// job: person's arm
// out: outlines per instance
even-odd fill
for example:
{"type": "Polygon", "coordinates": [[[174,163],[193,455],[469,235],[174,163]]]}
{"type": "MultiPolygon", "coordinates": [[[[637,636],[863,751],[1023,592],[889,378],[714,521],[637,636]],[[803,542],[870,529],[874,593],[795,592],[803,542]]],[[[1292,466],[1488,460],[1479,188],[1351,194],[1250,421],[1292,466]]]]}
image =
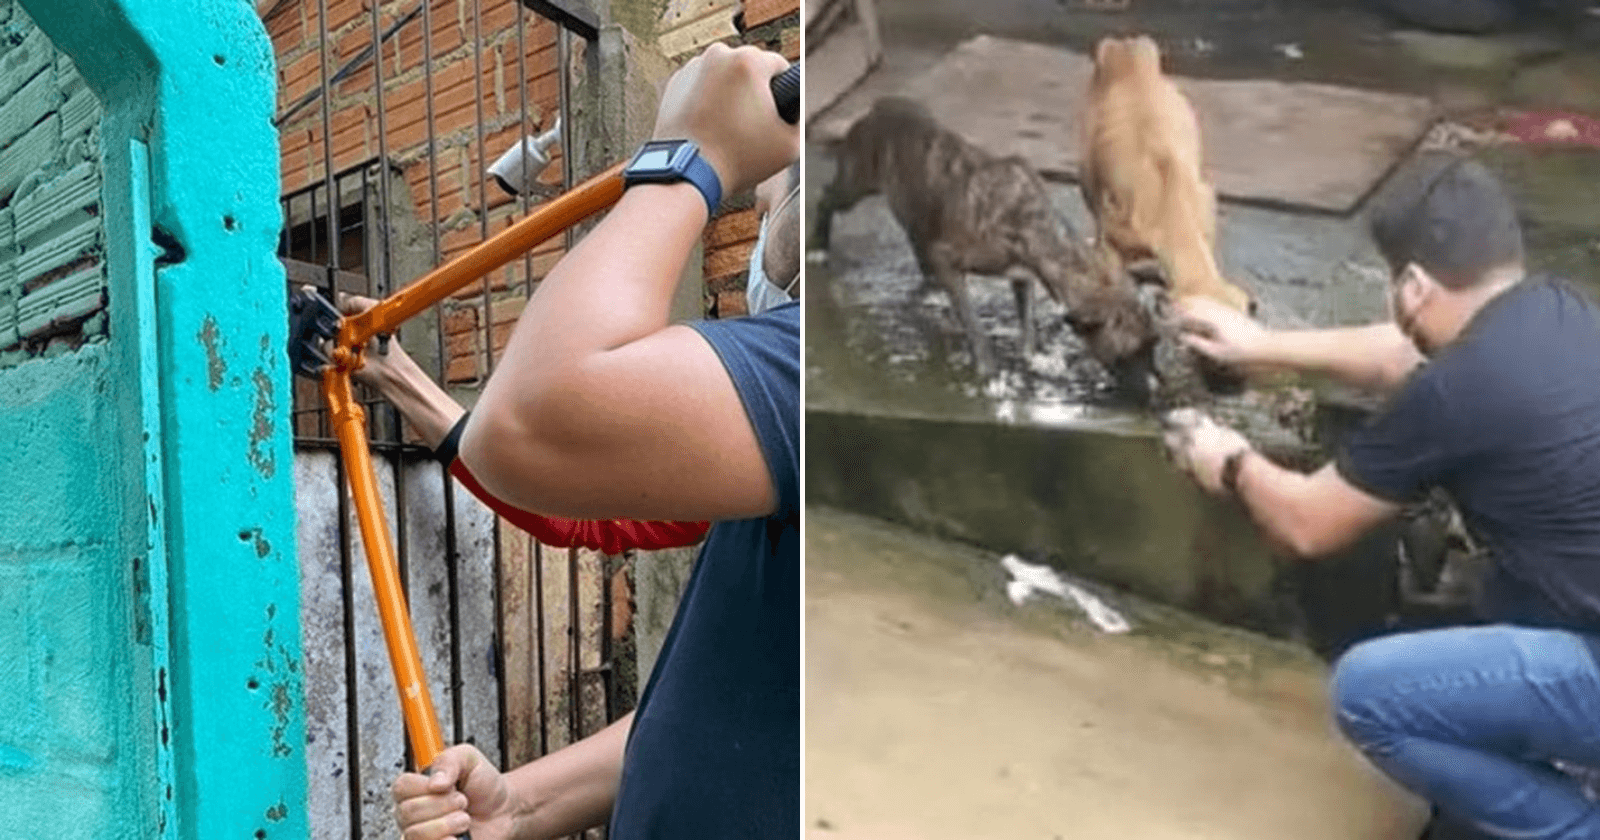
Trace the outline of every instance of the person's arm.
{"type": "Polygon", "coordinates": [[[403,773],[390,788],[396,804],[396,819],[405,840],[444,840],[470,831],[474,840],[542,840],[567,836],[604,824],[614,805],[620,783],[627,737],[634,717],[631,712],[598,733],[504,774],[474,747],[460,744],[440,753],[426,773],[403,773]]]}
{"type": "Polygon", "coordinates": [[[580,520],[544,516],[516,508],[493,496],[481,485],[460,460],[451,462],[450,472],[466,489],[514,526],[526,532],[545,545],[595,550],[608,555],[618,555],[628,550],[656,550],[689,546],[698,543],[710,529],[711,522],[608,520],[580,520]]]}
{"type": "Polygon", "coordinates": [[[1243,456],[1236,483],[1237,497],[1270,542],[1300,559],[1313,560],[1330,555],[1349,546],[1374,527],[1398,515],[1400,507],[1366,493],[1348,483],[1331,463],[1309,475],[1283,468],[1251,449],[1243,456]]]}
{"type": "Polygon", "coordinates": [[[1392,321],[1362,326],[1313,329],[1272,330],[1229,308],[1203,298],[1189,298],[1178,304],[1185,317],[1185,341],[1198,351],[1225,364],[1251,368],[1285,369],[1325,375],[1348,385],[1386,395],[1397,389],[1426,358],[1392,321]]]}
{"type": "MultiPolygon", "coordinates": [[[[709,216],[705,201],[691,184],[637,186],[629,190],[605,219],[554,267],[528,302],[461,438],[461,459],[491,493],[518,507],[573,517],[697,520],[741,519],[769,514],[779,497],[757,438],[730,376],[712,346],[695,329],[668,325],[671,302],[681,271],[709,216]]],[[[719,176],[726,195],[741,192],[799,157],[799,131],[778,117],[768,82],[788,66],[782,56],[756,49],[713,45],[675,74],[665,90],[654,136],[660,139],[693,139],[719,176]]]]}
{"type": "Polygon", "coordinates": [[[1198,413],[1177,418],[1166,439],[1177,463],[1207,491],[1221,496],[1233,491],[1270,542],[1301,559],[1318,559],[1348,546],[1376,525],[1399,514],[1402,507],[1352,486],[1332,464],[1310,475],[1282,468],[1255,451],[1244,437],[1198,413]],[[1227,461],[1237,454],[1238,460],[1232,491],[1224,485],[1227,461]]]}
{"type": "MultiPolygon", "coordinates": [[[[710,522],[639,522],[624,520],[578,520],[549,517],[515,507],[489,493],[456,457],[449,464],[450,473],[477,498],[510,523],[550,546],[588,548],[613,556],[632,549],[655,550],[695,545],[709,531],[710,522]]],[[[354,373],[356,380],[378,392],[399,410],[428,447],[437,451],[466,410],[454,400],[395,342],[391,342],[387,353],[379,354],[375,343],[365,354],[365,364],[354,373]]],[[[358,296],[342,296],[339,305],[344,314],[355,314],[370,308],[376,301],[358,296]]]]}

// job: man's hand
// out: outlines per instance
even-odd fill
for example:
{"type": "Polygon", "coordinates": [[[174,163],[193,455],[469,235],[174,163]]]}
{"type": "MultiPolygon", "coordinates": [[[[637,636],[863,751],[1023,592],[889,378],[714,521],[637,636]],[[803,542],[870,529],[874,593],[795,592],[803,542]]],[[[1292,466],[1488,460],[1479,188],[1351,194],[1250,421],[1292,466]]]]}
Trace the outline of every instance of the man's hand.
{"type": "Polygon", "coordinates": [[[670,77],[662,97],[653,139],[692,139],[719,176],[725,196],[749,189],[798,158],[800,146],[799,126],[786,124],[778,114],[770,87],[771,79],[789,67],[782,55],[753,47],[731,48],[716,42],[670,77]]]}
{"type": "MultiPolygon", "coordinates": [[[[364,350],[362,366],[351,375],[355,381],[376,391],[398,409],[428,447],[437,448],[464,412],[464,408],[446,393],[402,348],[398,340],[390,339],[386,353],[379,353],[378,341],[374,338],[364,350]]],[[[363,313],[378,302],[365,297],[340,293],[337,302],[338,310],[347,317],[363,313]]]]}
{"type": "MultiPolygon", "coordinates": [[[[362,367],[352,373],[352,377],[359,383],[377,390],[387,398],[395,383],[403,381],[415,373],[427,376],[394,340],[389,341],[387,353],[380,353],[378,340],[374,339],[368,343],[362,356],[363,362],[362,367]]],[[[348,317],[364,313],[378,302],[374,299],[340,292],[337,297],[336,305],[341,314],[348,317]]]]}
{"type": "Polygon", "coordinates": [[[1183,319],[1184,341],[1200,353],[1226,365],[1249,365],[1259,363],[1270,332],[1254,319],[1208,297],[1191,296],[1179,300],[1176,305],[1183,319]]]}
{"type": "Polygon", "coordinates": [[[470,832],[474,840],[512,840],[513,805],[504,775],[475,747],[463,744],[451,747],[436,757],[427,774],[407,773],[398,777],[390,789],[396,805],[396,817],[404,840],[444,840],[470,832]]]}
{"type": "Polygon", "coordinates": [[[1237,432],[1219,424],[1204,414],[1192,409],[1181,409],[1170,413],[1164,419],[1167,430],[1164,436],[1165,445],[1180,470],[1191,476],[1202,488],[1213,494],[1223,495],[1222,472],[1225,461],[1233,453],[1252,448],[1249,442],[1237,432]]]}

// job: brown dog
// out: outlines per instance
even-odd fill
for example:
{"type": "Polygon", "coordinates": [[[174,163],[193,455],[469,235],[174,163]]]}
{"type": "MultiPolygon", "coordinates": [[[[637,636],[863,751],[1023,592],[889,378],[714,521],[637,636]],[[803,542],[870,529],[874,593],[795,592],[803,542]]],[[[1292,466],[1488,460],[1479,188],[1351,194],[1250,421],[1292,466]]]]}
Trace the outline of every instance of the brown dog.
{"type": "Polygon", "coordinates": [[[967,273],[1012,277],[1027,353],[1034,345],[1032,282],[1022,271],[1039,278],[1053,298],[1068,309],[1067,319],[1098,360],[1113,369],[1151,347],[1155,330],[1132,282],[1117,275],[1097,276],[1071,226],[1054,211],[1040,177],[1019,157],[995,158],[939,125],[921,104],[904,98],[885,97],[851,127],[837,151],[837,174],[818,202],[814,247],[827,249],[833,215],[849,209],[866,196],[881,192],[909,241],[925,280],[936,282],[947,292],[968,336],[979,375],[988,376],[995,370],[992,352],[973,311],[966,283],[967,273]]]}
{"type": "Polygon", "coordinates": [[[1155,259],[1174,298],[1204,294],[1248,314],[1255,309],[1250,294],[1222,277],[1215,260],[1216,195],[1201,171],[1201,144],[1197,119],[1187,99],[1162,72],[1159,48],[1149,37],[1141,36],[1126,39],[1108,38],[1098,43],[1083,121],[1083,158],[1079,188],[1097,223],[1096,252],[1101,269],[1113,276],[1123,275],[1134,263],[1155,259]]]}

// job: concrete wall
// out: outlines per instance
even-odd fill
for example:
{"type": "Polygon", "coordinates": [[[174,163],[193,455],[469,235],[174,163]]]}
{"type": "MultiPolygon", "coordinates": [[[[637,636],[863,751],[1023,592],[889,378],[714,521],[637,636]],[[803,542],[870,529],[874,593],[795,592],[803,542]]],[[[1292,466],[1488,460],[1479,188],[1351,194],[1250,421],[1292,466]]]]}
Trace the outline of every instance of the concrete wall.
{"type": "Polygon", "coordinates": [[[74,66],[20,8],[8,0],[0,6],[0,130],[0,310],[0,366],[10,366],[35,357],[106,337],[106,318],[89,318],[105,306],[104,235],[100,204],[101,169],[95,136],[100,120],[100,106],[74,66]]]}
{"type": "Polygon", "coordinates": [[[271,59],[259,26],[244,4],[128,0],[0,2],[0,84],[10,90],[0,108],[1,206],[11,215],[5,306],[18,332],[0,379],[0,441],[5,511],[0,523],[0,616],[8,642],[0,658],[0,771],[14,790],[8,824],[65,837],[297,837],[305,834],[299,639],[288,450],[282,275],[270,258],[278,224],[270,115],[271,59]]]}
{"type": "MultiPolygon", "coordinates": [[[[885,519],[998,552],[1024,553],[1080,575],[1234,625],[1306,642],[1325,655],[1385,629],[1401,609],[1392,582],[1396,527],[1381,528],[1342,554],[1311,564],[1276,557],[1236,504],[1206,496],[1170,466],[1154,434],[1124,434],[1089,423],[1051,427],[977,420],[919,418],[812,409],[807,412],[807,500],[885,519]]],[[[1306,468],[1314,452],[1275,451],[1278,460],[1306,468]]]]}
{"type": "MultiPolygon", "coordinates": [[[[312,838],[389,838],[395,836],[394,805],[388,791],[396,775],[407,767],[407,739],[354,511],[347,507],[340,523],[340,481],[334,452],[310,450],[295,454],[296,489],[300,512],[297,539],[302,581],[302,620],[306,629],[305,656],[309,821],[312,838]],[[349,538],[348,566],[339,540],[349,538]]],[[[376,459],[378,482],[405,576],[411,616],[440,725],[447,740],[475,743],[493,762],[502,760],[500,692],[495,651],[494,515],[458,486],[454,495],[454,529],[446,528],[443,472],[435,462],[410,455],[397,465],[388,458],[376,459]]]]}
{"type": "Polygon", "coordinates": [[[108,346],[104,314],[85,330],[84,316],[105,307],[106,282],[101,258],[106,226],[99,221],[100,152],[88,142],[100,123],[99,105],[72,65],[18,4],[0,0],[0,222],[0,345],[6,345],[0,378],[0,489],[7,507],[0,521],[0,652],[0,706],[12,711],[0,718],[0,772],[14,787],[12,824],[52,826],[51,834],[84,838],[145,836],[162,824],[157,766],[158,675],[154,666],[149,564],[136,492],[139,470],[122,468],[116,447],[127,435],[120,361],[108,346]]]}

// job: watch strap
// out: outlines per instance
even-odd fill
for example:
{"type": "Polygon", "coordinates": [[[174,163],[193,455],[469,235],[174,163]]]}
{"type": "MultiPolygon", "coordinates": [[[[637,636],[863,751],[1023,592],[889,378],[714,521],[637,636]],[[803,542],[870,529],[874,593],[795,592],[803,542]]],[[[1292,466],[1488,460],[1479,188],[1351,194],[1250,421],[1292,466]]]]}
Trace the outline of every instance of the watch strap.
{"type": "Polygon", "coordinates": [[[686,179],[698,189],[707,203],[708,216],[714,215],[720,206],[722,190],[719,178],[715,170],[700,154],[698,148],[686,165],[684,174],[686,179]]]}
{"type": "Polygon", "coordinates": [[[433,458],[448,468],[455,461],[458,455],[460,439],[471,412],[467,410],[458,420],[447,433],[437,448],[433,449],[433,458]]]}
{"type": "MultiPolygon", "coordinates": [[[[665,171],[658,170],[642,172],[633,170],[631,166],[623,170],[624,188],[647,183],[675,183],[686,181],[693,185],[701,194],[707,205],[708,215],[715,215],[722,198],[722,186],[717,172],[703,157],[698,146],[689,140],[665,142],[678,142],[680,150],[685,144],[692,150],[688,159],[673,170],[665,171]]],[[[641,148],[640,153],[650,146],[664,141],[652,141],[641,148]]]]}

